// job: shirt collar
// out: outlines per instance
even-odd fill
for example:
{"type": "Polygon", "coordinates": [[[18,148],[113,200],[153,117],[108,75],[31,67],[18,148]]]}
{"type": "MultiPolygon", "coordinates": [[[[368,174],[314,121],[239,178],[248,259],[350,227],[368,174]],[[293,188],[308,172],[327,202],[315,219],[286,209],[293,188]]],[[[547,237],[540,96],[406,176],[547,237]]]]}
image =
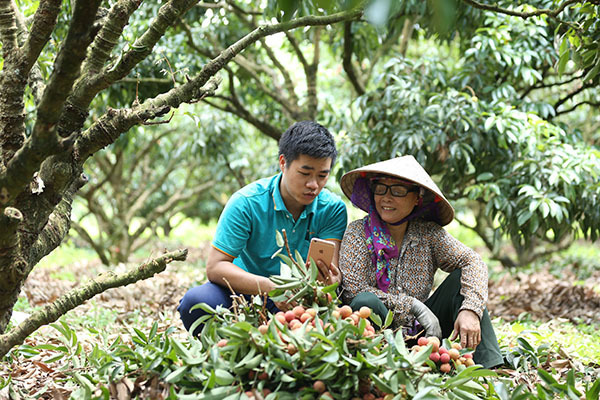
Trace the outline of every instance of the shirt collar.
{"type": "MultiPolygon", "coordinates": [[[[282,177],[282,173],[280,172],[273,181],[274,185],[272,193],[272,196],[274,204],[274,209],[277,211],[285,211],[289,213],[286,207],[280,191],[280,184],[282,177]]],[[[316,212],[317,204],[317,197],[310,204],[306,206],[300,216],[301,219],[303,215],[307,216],[316,212]]]]}
{"type": "Polygon", "coordinates": [[[412,220],[414,221],[409,221],[408,224],[407,229],[405,233],[405,237],[403,241],[408,244],[412,247],[416,246],[420,243],[421,239],[421,235],[418,233],[416,221],[412,220]]]}

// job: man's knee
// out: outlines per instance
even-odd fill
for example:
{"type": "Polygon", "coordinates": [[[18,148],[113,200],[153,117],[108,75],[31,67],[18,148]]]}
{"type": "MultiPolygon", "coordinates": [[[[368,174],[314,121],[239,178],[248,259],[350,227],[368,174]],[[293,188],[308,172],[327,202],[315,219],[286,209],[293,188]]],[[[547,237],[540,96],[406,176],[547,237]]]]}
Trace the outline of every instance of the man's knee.
{"type": "MultiPolygon", "coordinates": [[[[214,309],[218,306],[229,307],[231,306],[231,299],[225,289],[211,282],[208,282],[202,285],[194,287],[188,290],[182,298],[177,309],[180,313],[180,317],[186,329],[189,330],[196,320],[206,314],[206,312],[200,308],[198,308],[191,310],[196,304],[204,303],[214,309]]],[[[196,329],[195,335],[199,333],[199,329],[196,329]]]]}

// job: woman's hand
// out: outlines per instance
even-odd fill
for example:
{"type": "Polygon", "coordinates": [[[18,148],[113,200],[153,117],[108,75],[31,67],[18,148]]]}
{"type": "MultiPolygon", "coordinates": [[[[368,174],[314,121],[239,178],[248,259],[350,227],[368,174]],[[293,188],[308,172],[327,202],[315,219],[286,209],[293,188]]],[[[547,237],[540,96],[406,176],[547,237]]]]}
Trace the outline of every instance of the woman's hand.
{"type": "Polygon", "coordinates": [[[411,306],[411,312],[419,323],[424,327],[426,336],[435,336],[440,339],[442,338],[442,331],[440,326],[439,321],[435,314],[423,303],[417,299],[413,299],[411,306]]]}
{"type": "Polygon", "coordinates": [[[459,335],[462,348],[468,348],[475,349],[481,341],[481,329],[479,317],[474,311],[463,309],[465,310],[460,311],[454,325],[454,331],[449,340],[455,340],[459,335]]]}

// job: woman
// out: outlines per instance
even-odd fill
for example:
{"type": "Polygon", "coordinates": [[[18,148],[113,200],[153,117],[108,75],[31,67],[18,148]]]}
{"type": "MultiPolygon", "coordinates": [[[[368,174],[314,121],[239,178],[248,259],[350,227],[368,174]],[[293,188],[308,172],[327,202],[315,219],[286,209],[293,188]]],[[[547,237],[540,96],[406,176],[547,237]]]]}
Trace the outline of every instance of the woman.
{"type": "Polygon", "coordinates": [[[487,269],[480,256],[453,237],[442,228],[454,219],[454,210],[428,174],[412,156],[404,156],[373,164],[348,172],[342,177],[341,186],[345,194],[355,206],[368,213],[364,218],[350,223],[345,233],[341,246],[339,267],[343,274],[342,300],[355,310],[366,305],[384,319],[390,309],[394,317],[393,327],[414,327],[421,325],[427,336],[448,337],[453,340],[460,336],[461,346],[475,349],[474,361],[488,368],[502,364],[502,358],[494,331],[486,308],[488,280],[487,269]],[[438,268],[450,273],[444,282],[431,294],[435,272],[438,268]]]}

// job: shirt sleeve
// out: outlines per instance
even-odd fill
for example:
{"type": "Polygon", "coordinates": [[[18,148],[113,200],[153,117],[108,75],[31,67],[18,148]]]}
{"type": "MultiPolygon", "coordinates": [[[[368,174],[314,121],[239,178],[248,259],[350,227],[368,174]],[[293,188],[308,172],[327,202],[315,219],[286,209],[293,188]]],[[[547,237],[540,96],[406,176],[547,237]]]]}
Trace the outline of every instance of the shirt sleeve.
{"type": "Polygon", "coordinates": [[[316,233],[316,237],[323,239],[329,239],[342,240],[347,224],[347,211],[345,203],[339,198],[332,204],[328,205],[328,212],[324,216],[322,225],[316,233]]]}
{"type": "Polygon", "coordinates": [[[393,325],[396,327],[409,325],[413,320],[410,310],[413,298],[398,291],[387,293],[379,289],[376,282],[375,267],[372,262],[371,257],[367,248],[362,219],[351,223],[348,227],[344,235],[341,246],[339,267],[342,273],[342,298],[345,303],[349,304],[356,295],[363,292],[369,292],[375,294],[394,315],[394,320],[393,325]]]}
{"type": "Polygon", "coordinates": [[[246,197],[235,193],[229,200],[219,218],[212,244],[216,249],[233,257],[237,258],[246,246],[252,230],[252,222],[246,197]]]}
{"type": "Polygon", "coordinates": [[[473,311],[481,318],[482,314],[487,302],[488,294],[488,270],[480,255],[459,241],[438,225],[435,225],[432,234],[432,252],[435,264],[441,269],[446,272],[451,272],[457,268],[461,268],[461,287],[460,292],[464,299],[461,308],[473,311]]]}

